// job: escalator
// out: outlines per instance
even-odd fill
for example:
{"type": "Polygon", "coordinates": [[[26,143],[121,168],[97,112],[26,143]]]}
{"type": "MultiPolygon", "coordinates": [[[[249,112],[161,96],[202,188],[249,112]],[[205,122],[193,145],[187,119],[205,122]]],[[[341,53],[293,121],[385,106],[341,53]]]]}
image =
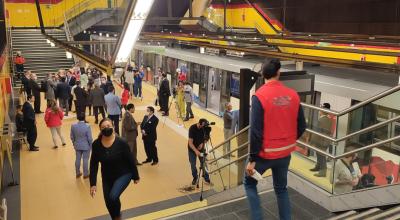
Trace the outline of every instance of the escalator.
{"type": "MultiPolygon", "coordinates": [[[[292,206],[293,218],[298,219],[399,219],[400,211],[400,193],[399,164],[400,152],[396,146],[400,139],[400,134],[395,132],[388,132],[393,126],[397,126],[400,116],[393,115],[383,120],[372,120],[375,116],[379,119],[381,113],[378,108],[389,105],[400,93],[400,85],[375,96],[340,112],[323,109],[312,105],[302,104],[305,114],[308,128],[302,138],[298,141],[292,156],[288,177],[288,185],[292,206]],[[360,171],[360,183],[344,192],[336,183],[339,178],[339,164],[342,159],[354,154],[358,155],[357,165],[360,171]],[[315,166],[317,156],[321,156],[327,159],[327,171],[325,177],[317,176],[309,170],[315,166]],[[322,133],[317,122],[320,114],[326,114],[332,121],[332,130],[327,133],[322,133]],[[316,140],[321,140],[332,142],[328,149],[324,149],[316,140]],[[304,207],[312,212],[301,212],[304,207]],[[361,124],[358,130],[348,128],[356,127],[361,124]],[[318,213],[318,217],[312,217],[314,213],[318,213]],[[389,135],[383,138],[382,132],[389,135]]],[[[206,198],[208,206],[200,209],[168,217],[168,219],[196,219],[200,216],[207,216],[203,219],[248,219],[249,210],[242,185],[243,172],[249,149],[249,127],[247,127],[209,151],[208,158],[208,167],[213,187],[206,198]],[[222,155],[222,148],[230,144],[231,151],[222,155]]],[[[276,220],[276,204],[273,189],[271,173],[267,171],[258,186],[265,215],[276,220]]]]}

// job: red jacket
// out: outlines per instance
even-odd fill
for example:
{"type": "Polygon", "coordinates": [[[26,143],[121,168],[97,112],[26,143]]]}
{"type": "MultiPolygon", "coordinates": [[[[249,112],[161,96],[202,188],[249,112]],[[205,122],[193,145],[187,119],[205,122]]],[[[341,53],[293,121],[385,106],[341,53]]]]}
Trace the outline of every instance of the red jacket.
{"type": "Polygon", "coordinates": [[[123,105],[127,105],[127,104],[129,100],[129,90],[124,89],[123,94],[122,92],[121,103],[123,105]]]}
{"type": "Polygon", "coordinates": [[[185,82],[187,78],[186,75],[187,74],[182,73],[178,75],[178,80],[184,82],[185,82]]]}
{"type": "Polygon", "coordinates": [[[25,62],[25,61],[24,57],[20,56],[16,56],[14,60],[15,64],[24,64],[25,62]]]}
{"type": "Polygon", "coordinates": [[[300,99],[296,91],[288,88],[278,81],[271,81],[257,90],[256,95],[262,105],[264,112],[264,130],[262,149],[259,154],[260,157],[266,159],[277,159],[286,157],[290,155],[292,151],[294,151],[297,138],[297,121],[300,103],[300,99]]]}
{"type": "Polygon", "coordinates": [[[51,128],[52,127],[57,127],[61,126],[64,115],[63,111],[59,110],[58,112],[53,112],[51,108],[47,108],[45,114],[45,120],[47,127],[51,128]]]}

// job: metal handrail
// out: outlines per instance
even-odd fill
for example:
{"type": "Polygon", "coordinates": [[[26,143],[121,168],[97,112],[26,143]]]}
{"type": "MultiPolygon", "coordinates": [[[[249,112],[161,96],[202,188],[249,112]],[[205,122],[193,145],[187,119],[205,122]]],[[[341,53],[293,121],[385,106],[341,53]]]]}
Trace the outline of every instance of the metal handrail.
{"type": "Polygon", "coordinates": [[[235,149],[225,154],[224,154],[221,156],[212,160],[211,160],[207,162],[211,164],[214,163],[219,160],[233,153],[234,152],[238,151],[246,147],[246,145],[249,145],[249,141],[247,141],[247,142],[239,146],[235,149]]]}
{"type": "Polygon", "coordinates": [[[384,97],[400,90],[400,85],[398,85],[394,87],[372,97],[365,100],[342,111],[338,112],[319,107],[312,105],[304,103],[301,103],[302,106],[308,108],[316,110],[333,115],[338,117],[346,114],[350,112],[368,104],[384,97]]]}
{"type": "Polygon", "coordinates": [[[220,147],[228,142],[234,138],[242,134],[247,131],[250,127],[250,125],[244,128],[240,131],[237,133],[231,136],[227,139],[223,141],[223,142],[219,144],[216,147],[212,147],[214,148],[209,151],[209,153],[211,153],[215,151],[216,149],[220,148],[220,147]]]}
{"type": "MultiPolygon", "coordinates": [[[[374,143],[348,152],[342,154],[338,156],[334,156],[322,150],[299,140],[298,139],[297,143],[313,150],[321,154],[334,160],[337,160],[350,155],[360,152],[364,151],[369,150],[378,146],[398,140],[400,140],[400,135],[390,138],[386,140],[374,143]]],[[[229,163],[214,170],[209,172],[211,174],[224,168],[245,158],[250,154],[248,153],[241,157],[229,163]]]]}

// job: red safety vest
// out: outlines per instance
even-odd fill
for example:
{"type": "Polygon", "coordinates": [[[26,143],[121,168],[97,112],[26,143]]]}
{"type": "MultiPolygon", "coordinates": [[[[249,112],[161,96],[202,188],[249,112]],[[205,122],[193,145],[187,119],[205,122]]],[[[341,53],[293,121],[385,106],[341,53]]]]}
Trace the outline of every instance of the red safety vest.
{"type": "Polygon", "coordinates": [[[297,92],[285,86],[280,81],[271,81],[264,85],[256,91],[255,96],[259,99],[264,111],[263,147],[259,154],[260,157],[266,159],[277,159],[289,156],[295,149],[297,137],[297,124],[300,99],[297,92]]]}
{"type": "Polygon", "coordinates": [[[25,59],[21,56],[16,56],[15,59],[15,64],[24,64],[25,63],[25,59]]]}

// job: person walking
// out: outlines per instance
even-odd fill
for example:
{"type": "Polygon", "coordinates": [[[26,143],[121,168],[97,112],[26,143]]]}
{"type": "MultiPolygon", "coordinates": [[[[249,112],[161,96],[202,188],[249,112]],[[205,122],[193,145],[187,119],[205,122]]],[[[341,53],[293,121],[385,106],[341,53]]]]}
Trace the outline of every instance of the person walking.
{"type": "Polygon", "coordinates": [[[121,101],[119,97],[114,94],[115,90],[114,87],[110,86],[109,89],[109,93],[104,97],[107,109],[108,114],[108,118],[109,118],[113,121],[115,130],[115,131],[119,136],[119,118],[121,114],[121,101]]]}
{"type": "MultiPolygon", "coordinates": [[[[318,119],[317,128],[318,132],[328,136],[332,136],[332,125],[333,121],[332,120],[329,116],[329,114],[322,112],[320,112],[320,116],[318,119]]],[[[317,153],[317,163],[316,163],[314,168],[310,169],[310,171],[319,173],[314,174],[314,176],[319,177],[326,177],[327,169],[327,165],[326,158],[323,154],[317,153]]],[[[313,146],[316,146],[322,150],[325,151],[329,148],[332,142],[326,139],[316,135],[312,135],[311,138],[310,142],[311,142],[313,146]]],[[[321,107],[325,109],[330,110],[330,106],[331,107],[329,103],[324,103],[321,107]]]]}
{"type": "Polygon", "coordinates": [[[40,110],[41,102],[41,96],[40,94],[41,90],[39,85],[37,82],[37,76],[36,74],[32,74],[29,83],[29,85],[32,90],[32,93],[35,98],[34,107],[35,113],[37,114],[44,113],[40,110]]]}
{"type": "Polygon", "coordinates": [[[178,84],[176,91],[176,98],[177,108],[179,112],[179,118],[184,119],[185,113],[185,100],[184,83],[181,81],[179,81],[178,84]]]}
{"type": "Polygon", "coordinates": [[[99,123],[98,122],[98,113],[100,112],[102,115],[102,119],[106,118],[105,113],[104,107],[105,105],[105,95],[103,89],[102,90],[98,84],[94,84],[94,89],[91,91],[89,99],[93,106],[93,108],[95,119],[95,124],[99,123]]]}
{"type": "Polygon", "coordinates": [[[125,83],[127,83],[129,88],[130,93],[133,97],[134,91],[134,75],[133,68],[132,66],[128,66],[126,71],[125,74],[125,83]]]}
{"type": "MultiPolygon", "coordinates": [[[[226,140],[232,136],[234,132],[233,133],[232,124],[233,119],[232,106],[229,102],[225,104],[225,109],[223,117],[224,127],[224,140],[226,140]]],[[[225,143],[223,149],[223,156],[231,151],[230,146],[230,141],[229,141],[225,143]]],[[[229,154],[227,157],[229,158],[229,154]]]]}
{"type": "Polygon", "coordinates": [[[20,79],[21,75],[22,74],[24,73],[24,69],[25,59],[22,55],[20,51],[18,51],[15,58],[14,59],[15,66],[17,74],[17,78],[20,79]]]}
{"type": "Polygon", "coordinates": [[[85,117],[86,112],[86,108],[88,96],[87,92],[81,86],[80,81],[77,81],[75,86],[76,86],[73,92],[74,92],[75,99],[76,115],[82,115],[85,117]]]}
{"type": "Polygon", "coordinates": [[[106,206],[110,215],[113,220],[121,220],[121,203],[119,197],[128,186],[132,178],[135,184],[139,183],[140,177],[134,160],[127,143],[116,135],[113,128],[113,123],[110,119],[106,118],[100,122],[99,127],[101,132],[98,138],[92,143],[92,153],[90,161],[90,195],[94,197],[97,190],[97,176],[99,163],[101,163],[101,169],[103,193],[106,206]]]}
{"type": "Polygon", "coordinates": [[[27,140],[29,144],[29,150],[32,151],[37,151],[40,149],[34,144],[36,143],[37,135],[36,119],[34,110],[32,106],[35,101],[35,96],[29,95],[27,97],[27,101],[24,103],[22,108],[23,116],[24,127],[26,128],[27,132],[27,140]]]}
{"type": "Polygon", "coordinates": [[[291,211],[289,197],[287,187],[287,174],[292,152],[295,150],[296,140],[301,137],[306,128],[306,124],[298,93],[297,92],[285,86],[279,81],[281,64],[279,60],[273,60],[264,64],[262,68],[263,77],[268,81],[262,87],[258,89],[252,98],[251,115],[250,140],[250,151],[244,181],[244,185],[248,201],[250,206],[251,220],[259,220],[263,219],[262,214],[263,210],[260,205],[260,201],[257,190],[257,180],[256,173],[263,175],[266,170],[272,169],[273,184],[277,200],[280,220],[287,220],[291,219],[291,211]]]}
{"type": "Polygon", "coordinates": [[[57,149],[58,148],[57,141],[57,135],[61,140],[62,146],[65,146],[66,144],[65,140],[62,134],[61,129],[62,122],[64,115],[62,111],[57,105],[56,101],[54,100],[48,100],[47,107],[45,114],[45,121],[48,128],[50,129],[54,145],[53,149],[57,149]]]}
{"type": "Polygon", "coordinates": [[[61,82],[58,83],[56,87],[56,95],[59,100],[60,106],[64,109],[65,113],[65,116],[68,116],[68,113],[70,109],[69,101],[70,95],[70,86],[66,83],[66,79],[65,77],[61,77],[61,82]]]}
{"type": "Polygon", "coordinates": [[[79,121],[71,126],[70,134],[70,138],[73,144],[75,150],[76,156],[75,162],[76,178],[78,178],[82,176],[80,169],[81,165],[81,161],[83,160],[83,178],[88,178],[89,176],[88,162],[90,154],[92,142],[93,142],[91,129],[89,125],[85,123],[85,118],[83,114],[78,114],[77,119],[79,121]]]}
{"type": "Polygon", "coordinates": [[[162,79],[159,91],[159,102],[161,109],[162,113],[163,111],[163,116],[168,116],[169,114],[169,98],[171,95],[169,80],[168,81],[167,76],[164,72],[162,75],[162,79]]]}
{"type": "Polygon", "coordinates": [[[142,139],[143,141],[146,154],[147,158],[143,163],[148,163],[152,162],[151,164],[152,166],[157,165],[159,161],[158,154],[156,146],[157,134],[157,127],[159,120],[154,114],[155,109],[151,106],[150,106],[148,107],[147,108],[147,115],[145,115],[140,126],[141,126],[142,139]]]}
{"type": "Polygon", "coordinates": [[[138,128],[138,124],[135,120],[133,116],[135,109],[134,104],[129,104],[126,106],[126,110],[122,121],[122,126],[121,137],[128,143],[136,165],[143,165],[137,161],[137,144],[138,128]]]}
{"type": "Polygon", "coordinates": [[[45,95],[45,99],[48,100],[54,100],[56,99],[55,92],[57,84],[55,80],[55,78],[53,74],[51,73],[48,74],[47,83],[47,89],[45,95]]]}
{"type": "Polygon", "coordinates": [[[121,95],[121,102],[122,108],[126,110],[126,107],[130,98],[129,91],[129,87],[128,83],[125,82],[123,85],[123,91],[121,95]]]}
{"type": "Polygon", "coordinates": [[[136,98],[142,98],[142,83],[144,76],[144,72],[142,68],[140,71],[136,71],[134,74],[134,94],[136,98]]]}
{"type": "Polygon", "coordinates": [[[189,121],[187,120],[194,118],[194,115],[192,110],[193,98],[193,91],[192,87],[191,87],[189,82],[186,82],[184,88],[184,100],[186,104],[186,116],[184,120],[185,121],[189,121]]]}

